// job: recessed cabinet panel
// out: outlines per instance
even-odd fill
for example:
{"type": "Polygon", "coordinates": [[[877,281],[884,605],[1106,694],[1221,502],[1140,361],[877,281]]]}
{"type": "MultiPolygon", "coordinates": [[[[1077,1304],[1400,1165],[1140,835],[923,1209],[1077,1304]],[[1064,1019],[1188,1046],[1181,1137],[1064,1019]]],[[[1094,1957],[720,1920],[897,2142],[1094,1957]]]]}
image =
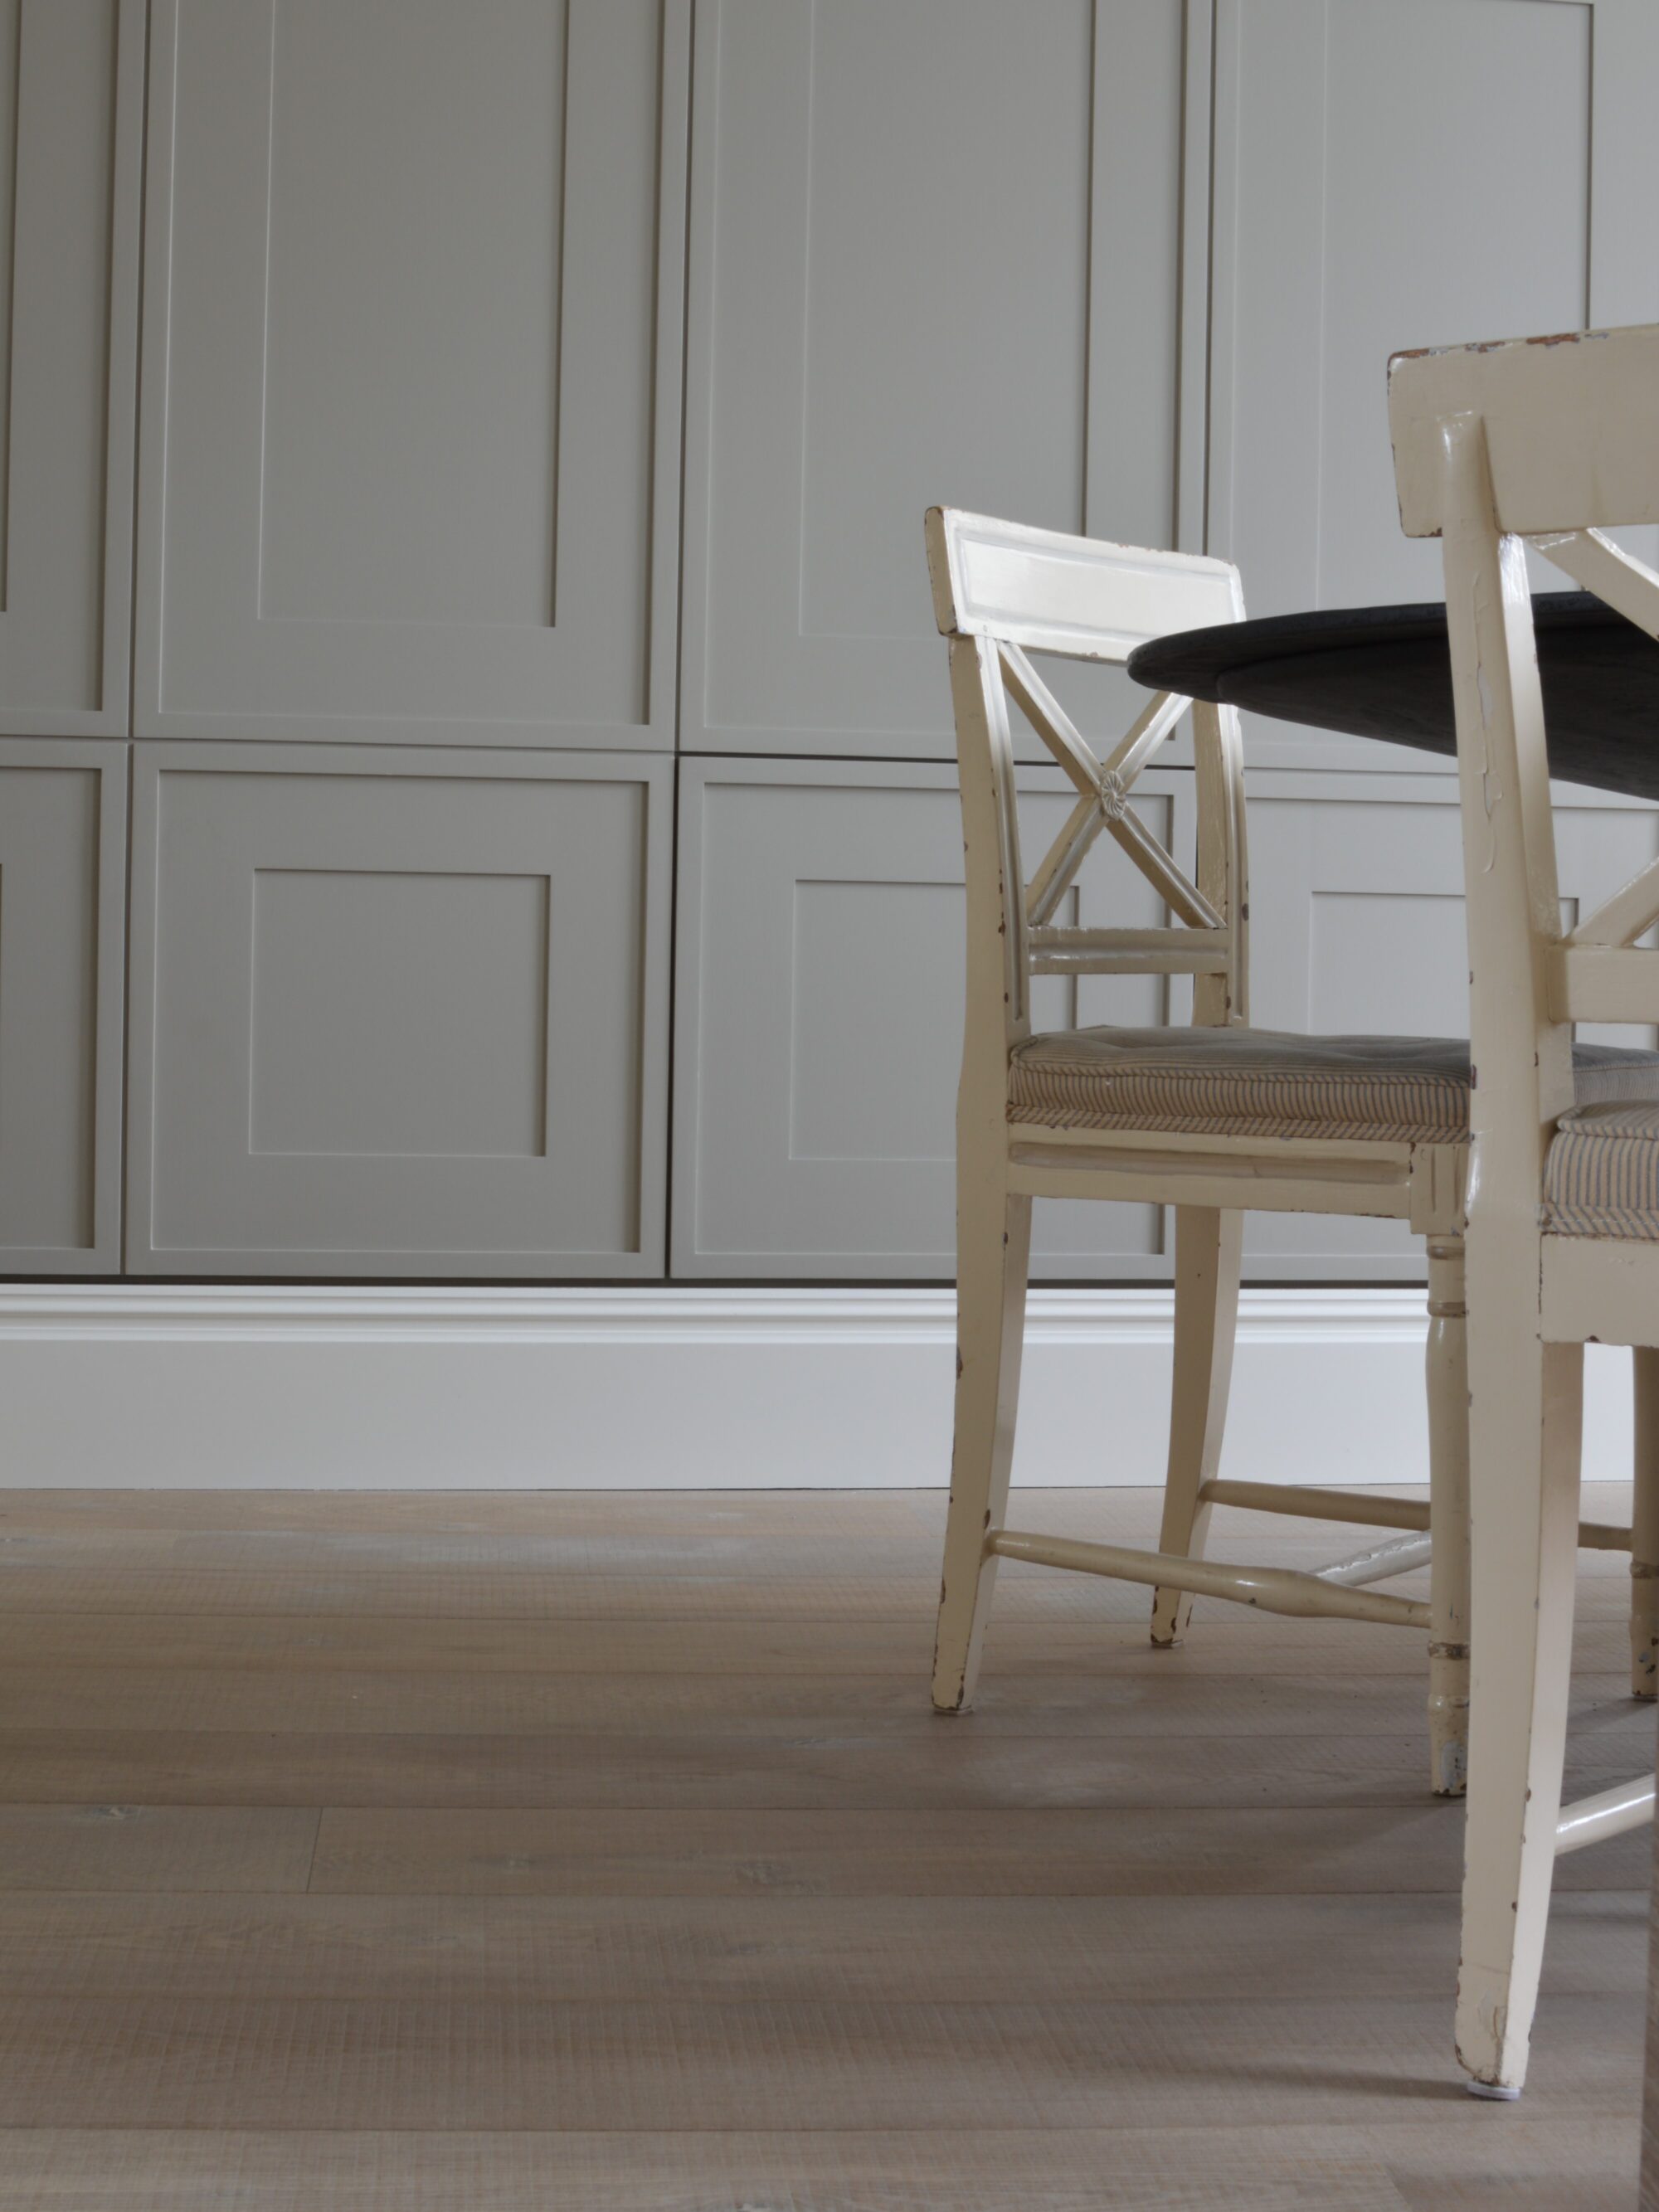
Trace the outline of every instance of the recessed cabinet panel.
{"type": "MultiPolygon", "coordinates": [[[[964,908],[960,815],[953,775],[930,765],[705,763],[683,765],[679,889],[674,1273],[687,1276],[941,1278],[954,1273],[954,1109],[962,1041],[964,908]]],[[[1168,1273],[1159,1208],[1040,1203],[1033,1271],[1040,1277],[1155,1279],[1168,1273]]],[[[1181,988],[1148,978],[1041,978],[1033,989],[1035,1025],[1158,1023],[1181,988]]],[[[1088,863],[1065,920],[1157,927],[1166,919],[1154,893],[1105,840],[1088,863]]],[[[1136,802],[1155,833],[1191,854],[1190,778],[1178,772],[1143,776],[1136,802]]],[[[1055,772],[1029,771],[1022,791],[1028,872],[1066,817],[1073,795],[1055,772]]]]}
{"type": "Polygon", "coordinates": [[[23,1275],[113,1273],[120,1267],[120,1122],[126,748],[115,743],[0,740],[0,1269],[23,1275]]]}
{"type": "Polygon", "coordinates": [[[1152,545],[1175,543],[1183,46],[1181,0],[708,0],[698,12],[689,376],[684,744],[691,750],[951,757],[949,706],[922,554],[923,511],[942,502],[1152,545]]]}
{"type": "Polygon", "coordinates": [[[137,714],[143,733],[672,747],[688,0],[173,0],[157,8],[151,94],[137,714]]]}
{"type": "Polygon", "coordinates": [[[132,483],[145,29],[143,0],[0,0],[0,729],[31,733],[126,734],[132,530],[132,483]]]}
{"type": "MultiPolygon", "coordinates": [[[[1446,776],[1316,775],[1266,770],[1249,776],[1253,1021],[1263,1027],[1330,1033],[1465,1036],[1468,1017],[1461,832],[1455,780],[1446,776]]],[[[1419,1279],[1424,1270],[1421,1244],[1402,1224],[1355,1218],[1252,1213],[1247,1226],[1247,1267],[1258,1279],[1419,1279]]],[[[1564,919],[1569,925],[1659,853],[1659,812],[1592,793],[1558,790],[1556,819],[1564,919]]],[[[1649,1046],[1652,1035],[1632,1028],[1584,1029],[1579,1036],[1624,1045],[1649,1046]]]]}
{"type": "Polygon", "coordinates": [[[665,762],[520,755],[142,746],[135,794],[131,1265],[145,1273],[490,1276],[659,1274],[662,1267],[670,766],[665,762]]]}

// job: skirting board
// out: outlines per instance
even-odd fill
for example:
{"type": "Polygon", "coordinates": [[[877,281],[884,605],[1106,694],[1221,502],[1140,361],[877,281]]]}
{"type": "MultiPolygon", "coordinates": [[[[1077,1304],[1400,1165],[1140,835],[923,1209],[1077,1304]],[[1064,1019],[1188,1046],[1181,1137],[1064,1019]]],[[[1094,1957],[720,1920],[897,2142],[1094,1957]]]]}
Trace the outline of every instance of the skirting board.
{"type": "MultiPolygon", "coordinates": [[[[191,1287],[122,1285],[0,1286],[0,1405],[5,1408],[0,1486],[465,1489],[905,1486],[948,1480],[955,1299],[948,1290],[191,1287]]],[[[1255,1290],[1244,1292],[1224,1472],[1237,1478],[1337,1483],[1416,1482],[1426,1479],[1422,1292],[1415,1288],[1255,1290]]],[[[1172,1323],[1168,1291],[1114,1288],[1038,1290],[1030,1304],[1015,1480],[1054,1484],[1156,1484],[1163,1480],[1172,1323]]],[[[1630,1466],[1629,1353],[1592,1347],[1587,1387],[1585,1474],[1622,1478],[1630,1466]]]]}

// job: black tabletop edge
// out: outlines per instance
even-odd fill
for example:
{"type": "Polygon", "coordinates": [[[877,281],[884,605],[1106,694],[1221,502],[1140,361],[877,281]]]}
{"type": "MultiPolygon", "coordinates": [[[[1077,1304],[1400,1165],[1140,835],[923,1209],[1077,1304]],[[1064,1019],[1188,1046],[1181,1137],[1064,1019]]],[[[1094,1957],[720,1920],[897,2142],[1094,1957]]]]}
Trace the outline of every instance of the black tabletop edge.
{"type": "MultiPolygon", "coordinates": [[[[1131,678],[1149,689],[1218,702],[1227,679],[1263,662],[1280,662],[1323,652],[1340,652],[1380,645],[1401,646],[1445,639],[1447,614],[1443,602],[1428,602],[1324,610],[1260,618],[1163,635],[1133,649],[1126,665],[1131,678]]],[[[1578,629],[1623,624],[1625,618],[1589,592],[1535,593],[1533,601],[1534,629],[1542,631],[1563,627],[1578,629]]]]}

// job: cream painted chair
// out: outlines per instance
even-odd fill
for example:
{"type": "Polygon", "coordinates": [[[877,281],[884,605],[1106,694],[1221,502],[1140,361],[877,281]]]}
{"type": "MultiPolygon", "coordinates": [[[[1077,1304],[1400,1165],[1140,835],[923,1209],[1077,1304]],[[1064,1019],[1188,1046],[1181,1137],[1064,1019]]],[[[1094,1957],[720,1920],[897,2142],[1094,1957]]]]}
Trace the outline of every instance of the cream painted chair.
{"type": "Polygon", "coordinates": [[[1402,522],[1407,535],[1442,537],[1457,726],[1472,982],[1475,1187],[1468,1219],[1474,1657],[1457,2048],[1478,2091],[1515,2096],[1524,2081],[1555,1857],[1652,1816],[1651,1778],[1564,1808],[1561,1798],[1572,1635],[1583,1343],[1593,1340],[1638,1346],[1632,1634],[1636,1686],[1652,1692],[1659,1558],[1659,1102],[1574,1107],[1571,1053],[1574,1022],[1659,1023],[1659,952],[1634,948],[1659,915],[1659,861],[1568,931],[1561,922],[1544,724],[1524,550],[1526,542],[1644,631],[1659,637],[1659,575],[1627,557],[1595,526],[1659,522],[1659,326],[1401,356],[1390,366],[1389,404],[1402,522]]]}
{"type": "MultiPolygon", "coordinates": [[[[958,1352],[953,1462],[933,1694],[939,1711],[962,1711],[972,1700],[999,1559],[1008,1556],[1153,1585],[1152,1641],[1178,1644],[1197,1592],[1280,1612],[1393,1623],[1428,1635],[1431,1787],[1454,1796],[1463,1789],[1468,1681],[1467,1406],[1462,1244],[1468,1109],[1468,1049],[1455,1040],[1305,1036],[1248,1029],[1245,812],[1238,729],[1233,711],[1159,694],[1103,763],[1091,751],[1034,666],[1033,654],[1119,665],[1146,638],[1243,617],[1238,573],[1223,562],[1103,544],[951,510],[932,510],[926,532],[938,622],[949,641],[966,849],[969,991],[957,1121],[958,1352]],[[1219,1479],[1218,1469],[1231,1366],[1243,1208],[1400,1218],[1429,1240],[1431,1504],[1219,1479]],[[1176,1207],[1175,1382],[1160,1549],[1157,1553],[1018,1531],[1006,1525],[1033,1197],[1144,1200],[1176,1207]],[[1223,1565],[1204,1558],[1211,1507],[1230,1504],[1412,1532],[1317,1573],[1223,1565]],[[1192,1027],[1031,1032],[1030,980],[1042,974],[1191,974],[1192,1027]],[[1173,921],[1157,930],[1068,928],[1054,919],[1093,841],[1114,838],[1158,890],[1173,921]],[[1199,830],[1195,878],[1152,838],[1128,802],[1134,779],[1191,706],[1199,830]],[[1056,758],[1079,794],[1068,821],[1028,883],[1021,863],[1010,702],[1056,758]],[[1382,1593],[1372,1585],[1423,1561],[1433,1528],[1429,1602],[1382,1593]]],[[[1631,1056],[1598,1050],[1580,1054],[1580,1099],[1616,1094],[1631,1056]]]]}

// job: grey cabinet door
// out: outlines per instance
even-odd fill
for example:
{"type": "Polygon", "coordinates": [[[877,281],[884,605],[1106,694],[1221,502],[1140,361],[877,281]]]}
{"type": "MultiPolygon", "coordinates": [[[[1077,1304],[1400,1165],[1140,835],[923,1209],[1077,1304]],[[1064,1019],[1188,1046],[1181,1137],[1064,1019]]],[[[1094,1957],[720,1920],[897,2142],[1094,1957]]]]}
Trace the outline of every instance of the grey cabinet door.
{"type": "MultiPolygon", "coordinates": [[[[1265,769],[1249,776],[1253,1018],[1260,1026],[1327,1033],[1467,1036],[1468,993],[1461,836],[1455,779],[1446,775],[1309,774],[1265,769]]],[[[1252,1214],[1247,1225],[1247,1270],[1258,1279],[1419,1279],[1425,1270],[1420,1244],[1403,1224],[1359,1218],[1252,1214]]],[[[1558,788],[1556,817],[1565,918],[1570,922],[1659,853],[1659,811],[1567,787],[1558,788]]],[[[1621,1046],[1650,1042],[1638,1030],[1580,1030],[1621,1046]]]]}
{"type": "MultiPolygon", "coordinates": [[[[964,921],[960,817],[953,772],[928,764],[683,762],[677,950],[673,1273],[686,1277],[948,1278],[954,1274],[954,1107],[961,1045],[964,921]]],[[[1155,1279],[1168,1275],[1161,1208],[1039,1204],[1033,1267],[1038,1278],[1155,1279]]],[[[1083,1022],[1157,1023],[1181,1007],[1183,987],[1150,978],[1040,979],[1034,988],[1034,1020],[1043,1028],[1083,1022]]],[[[1088,862],[1067,920],[1154,927],[1165,920],[1160,902],[1105,840],[1088,862]]],[[[1190,776],[1177,771],[1143,776],[1135,799],[1156,833],[1191,854],[1190,776]]],[[[1055,771],[1028,770],[1021,788],[1028,873],[1075,797],[1055,771]]]]}
{"type": "Polygon", "coordinates": [[[150,89],[135,714],[141,734],[672,748],[690,0],[157,0],[150,89]]]}
{"type": "Polygon", "coordinates": [[[924,509],[940,501],[1155,546],[1176,543],[1177,424],[1186,366],[1202,392],[1203,319],[1182,313],[1182,15],[1173,0],[702,0],[696,40],[687,400],[687,506],[682,745],[710,752],[952,758],[950,714],[921,550],[924,509]]]}
{"type": "Polygon", "coordinates": [[[0,1270],[24,1275],[114,1273],[120,1268],[120,1124],[127,748],[122,744],[56,739],[0,741],[0,1270]]]}
{"type": "Polygon", "coordinates": [[[133,454],[145,31],[143,0],[0,0],[0,731],[125,735],[128,728],[133,454]]]}
{"type": "MultiPolygon", "coordinates": [[[[1215,72],[1215,158],[1208,550],[1239,562],[1252,614],[1443,596],[1438,543],[1401,536],[1384,404],[1386,362],[1394,350],[1659,318],[1659,268],[1650,212],[1659,195],[1659,133],[1653,128],[1653,88],[1659,81],[1659,9],[1648,0],[1218,0],[1215,72]]],[[[1421,757],[1255,720],[1246,734],[1253,763],[1422,770],[1421,757]]],[[[1566,580],[1539,561],[1537,585],[1560,589],[1566,580]]]]}
{"type": "Polygon", "coordinates": [[[138,1273],[472,1277],[653,1276],[662,1272],[672,775],[667,758],[329,748],[141,745],[135,770],[129,1266],[138,1273]]]}

